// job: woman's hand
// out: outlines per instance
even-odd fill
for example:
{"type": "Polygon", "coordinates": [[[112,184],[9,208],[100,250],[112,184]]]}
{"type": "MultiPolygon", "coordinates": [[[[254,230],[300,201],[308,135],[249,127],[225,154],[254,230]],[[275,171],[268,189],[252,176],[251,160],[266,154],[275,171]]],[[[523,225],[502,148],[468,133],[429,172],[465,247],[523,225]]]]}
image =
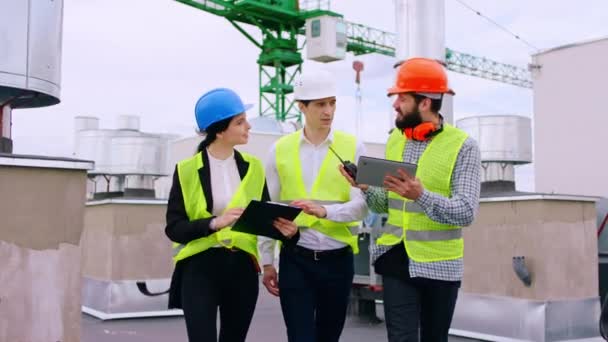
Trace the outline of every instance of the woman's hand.
{"type": "Polygon", "coordinates": [[[273,223],[273,225],[276,229],[280,231],[282,235],[288,238],[288,239],[292,237],[298,232],[298,228],[296,224],[292,221],[282,218],[277,218],[273,223]]]}
{"type": "Polygon", "coordinates": [[[220,230],[232,226],[236,222],[243,212],[245,210],[242,208],[233,208],[229,209],[221,215],[215,218],[212,225],[211,229],[216,230],[220,230]]]}

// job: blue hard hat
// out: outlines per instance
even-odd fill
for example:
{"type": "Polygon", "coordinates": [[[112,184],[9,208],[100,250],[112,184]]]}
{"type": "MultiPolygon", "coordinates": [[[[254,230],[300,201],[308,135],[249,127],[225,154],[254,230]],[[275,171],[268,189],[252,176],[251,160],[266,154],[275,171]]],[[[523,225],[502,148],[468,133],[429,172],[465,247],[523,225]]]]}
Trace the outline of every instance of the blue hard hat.
{"type": "Polygon", "coordinates": [[[205,130],[214,123],[234,116],[242,113],[254,106],[250,104],[244,105],[240,97],[233,90],[225,88],[217,88],[206,93],[200,97],[195,106],[195,116],[199,130],[205,130]]]}

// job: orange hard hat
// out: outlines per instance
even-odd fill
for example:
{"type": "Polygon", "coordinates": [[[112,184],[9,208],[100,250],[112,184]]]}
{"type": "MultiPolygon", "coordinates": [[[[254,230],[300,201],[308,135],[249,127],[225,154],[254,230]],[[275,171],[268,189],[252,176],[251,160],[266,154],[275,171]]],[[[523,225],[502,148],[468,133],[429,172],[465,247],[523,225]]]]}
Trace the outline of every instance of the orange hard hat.
{"type": "Polygon", "coordinates": [[[455,94],[448,86],[448,81],[447,74],[442,65],[437,61],[433,59],[423,58],[412,58],[403,62],[399,67],[395,84],[392,88],[388,89],[388,95],[413,92],[414,93],[455,94]]]}

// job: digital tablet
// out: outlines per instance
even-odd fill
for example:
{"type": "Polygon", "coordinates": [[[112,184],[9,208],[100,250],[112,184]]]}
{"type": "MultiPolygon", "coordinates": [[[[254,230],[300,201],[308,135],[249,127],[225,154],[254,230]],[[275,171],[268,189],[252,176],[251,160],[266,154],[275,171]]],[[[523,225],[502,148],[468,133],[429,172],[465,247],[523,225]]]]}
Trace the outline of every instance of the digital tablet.
{"type": "Polygon", "coordinates": [[[397,175],[397,169],[403,169],[412,176],[416,176],[417,164],[400,162],[383,159],[364,156],[361,156],[358,161],[357,168],[358,169],[356,179],[355,181],[359,184],[364,184],[381,187],[383,186],[385,176],[388,174],[397,175]]]}

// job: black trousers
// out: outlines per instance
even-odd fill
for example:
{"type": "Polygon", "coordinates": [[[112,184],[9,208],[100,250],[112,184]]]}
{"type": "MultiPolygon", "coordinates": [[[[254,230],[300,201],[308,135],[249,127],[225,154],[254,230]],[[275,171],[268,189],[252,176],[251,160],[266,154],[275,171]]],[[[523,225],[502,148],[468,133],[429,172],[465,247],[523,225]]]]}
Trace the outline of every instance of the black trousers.
{"type": "Polygon", "coordinates": [[[219,307],[220,319],[219,342],[244,342],[252,319],[258,297],[259,285],[258,273],[253,260],[250,255],[242,251],[232,251],[225,248],[213,248],[192,257],[183,265],[181,299],[188,335],[190,342],[207,342],[218,341],[217,328],[217,312],[219,307]]]}
{"type": "Polygon", "coordinates": [[[416,278],[408,280],[388,276],[383,278],[384,294],[384,308],[389,342],[447,342],[449,330],[457,298],[459,287],[449,282],[420,278],[416,278]]]}
{"type": "Polygon", "coordinates": [[[447,342],[450,327],[460,286],[460,281],[444,281],[417,277],[411,279],[408,269],[409,261],[403,245],[399,244],[376,261],[376,271],[382,275],[383,282],[384,310],[389,342],[447,342]]]}
{"type": "MultiPolygon", "coordinates": [[[[349,299],[354,274],[353,253],[348,247],[344,253],[326,256],[313,256],[295,252],[293,248],[283,247],[280,254],[279,275],[279,282],[280,300],[289,342],[338,342],[344,326],[349,299]]],[[[295,247],[301,251],[302,247],[295,247]]]]}

